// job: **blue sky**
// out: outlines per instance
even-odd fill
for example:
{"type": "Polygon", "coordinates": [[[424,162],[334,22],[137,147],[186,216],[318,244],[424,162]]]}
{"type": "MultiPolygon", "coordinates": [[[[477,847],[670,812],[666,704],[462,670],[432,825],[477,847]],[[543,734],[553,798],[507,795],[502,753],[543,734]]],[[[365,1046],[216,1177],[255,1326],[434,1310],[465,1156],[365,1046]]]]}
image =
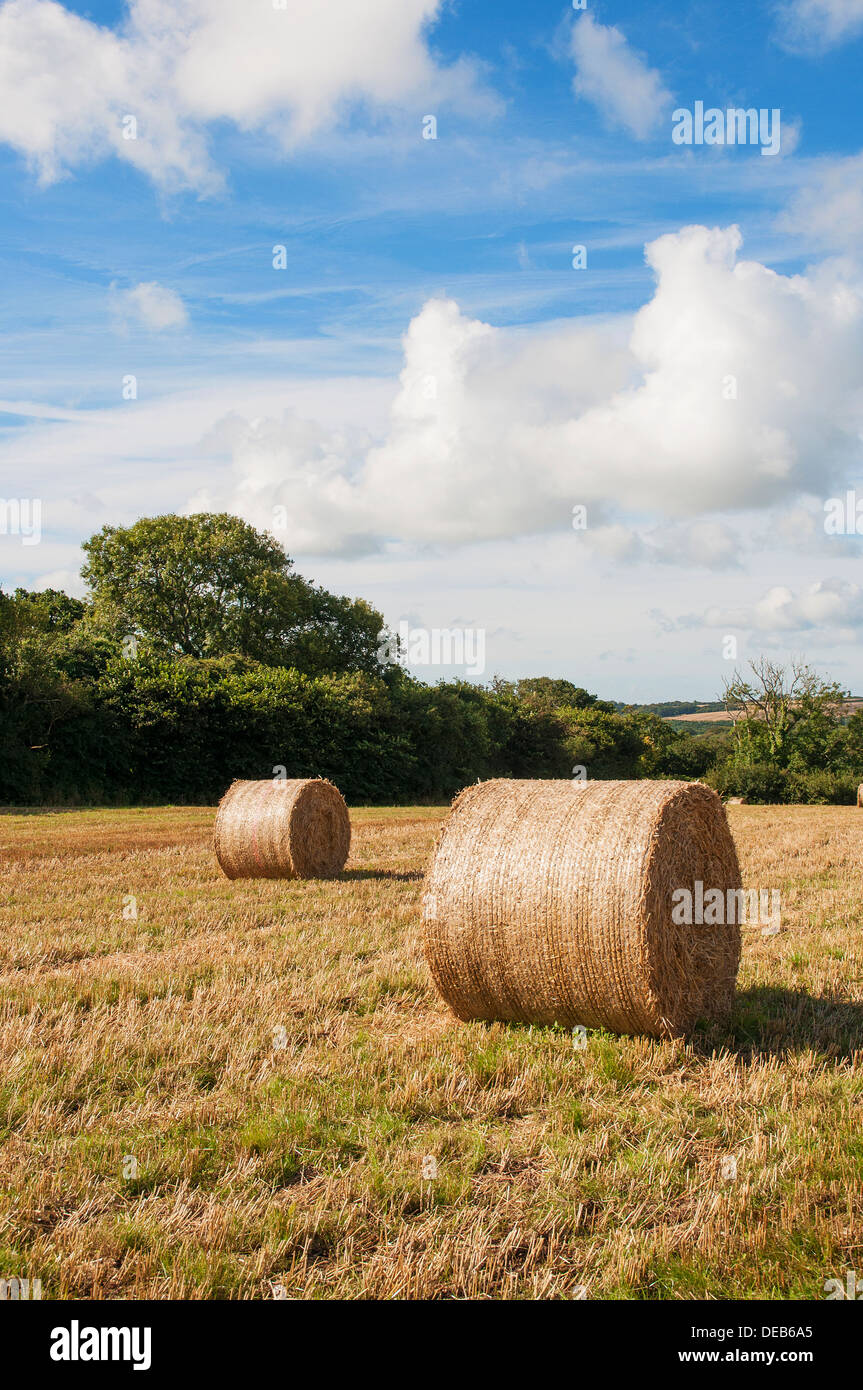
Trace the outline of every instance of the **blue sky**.
{"type": "Polygon", "coordinates": [[[76,587],[80,541],[100,526],[167,509],[228,508],[268,526],[278,505],[289,515],[280,537],[303,571],[334,588],[372,598],[392,624],[475,625],[487,632],[488,674],[563,674],[617,698],[713,697],[730,668],[722,640],[734,634],[740,657],[803,651],[849,686],[863,686],[858,647],[863,615],[857,536],[824,536],[823,501],[856,484],[860,434],[861,280],[858,255],[863,219],[858,101],[863,7],[857,0],[803,0],[796,4],[536,4],[371,0],[363,6],[211,0],[134,4],[0,3],[2,342],[0,497],[42,499],[41,543],[0,534],[0,583],[76,587]],[[781,110],[782,152],[766,158],[753,146],[675,146],[671,112],[697,103],[781,110]],[[714,406],[725,377],[741,378],[733,411],[714,406]],[[572,530],[571,507],[584,501],[591,519],[583,535],[572,530]],[[139,122],[135,142],[119,135],[125,114],[139,122]],[[138,398],[122,400],[120,383],[134,374],[138,398]],[[587,247],[587,269],[572,268],[574,245],[587,247]],[[423,119],[435,115],[437,139],[422,139],[423,119]],[[274,246],[285,246],[287,268],[273,269],[274,246]]]}

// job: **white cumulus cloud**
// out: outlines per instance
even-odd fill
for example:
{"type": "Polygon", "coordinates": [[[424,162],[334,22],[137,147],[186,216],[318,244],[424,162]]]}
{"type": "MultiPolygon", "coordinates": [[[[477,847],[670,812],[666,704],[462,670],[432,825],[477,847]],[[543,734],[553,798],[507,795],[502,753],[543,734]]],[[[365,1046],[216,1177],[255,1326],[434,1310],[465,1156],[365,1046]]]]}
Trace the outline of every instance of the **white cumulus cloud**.
{"type": "Polygon", "coordinates": [[[291,0],[281,9],[271,3],[243,4],[236,0],[131,0],[126,19],[117,30],[101,27],[51,0],[8,0],[0,6],[0,139],[24,154],[47,184],[79,163],[112,154],[129,160],[163,186],[215,191],[223,180],[208,151],[208,124],[227,119],[243,130],[263,132],[276,149],[287,149],[339,121],[349,107],[360,105],[378,111],[422,103],[417,119],[438,102],[488,109],[492,99],[481,91],[474,68],[464,60],[444,69],[433,59],[424,36],[441,9],[442,0],[291,0]]]}
{"type": "Polygon", "coordinates": [[[772,587],[753,606],[741,609],[714,607],[707,610],[703,619],[704,625],[709,627],[750,629],[762,633],[800,633],[814,630],[831,633],[840,640],[855,641],[863,624],[863,589],[855,583],[835,578],[829,578],[811,583],[799,594],[788,587],[780,585],[772,587]]]}
{"type": "Polygon", "coordinates": [[[404,366],[384,438],[372,447],[296,416],[234,424],[233,461],[236,484],[230,496],[200,496],[196,504],[226,504],[266,526],[276,505],[284,508],[290,546],[297,550],[348,554],[400,544],[454,545],[568,528],[574,505],[586,506],[593,524],[616,525],[638,516],[677,526],[640,542],[655,559],[733,567],[738,552],[728,513],[787,504],[804,493],[827,497],[857,468],[863,421],[863,292],[852,266],[833,262],[807,276],[781,276],[758,262],[741,259],[739,231],[695,226],[661,237],[646,248],[657,282],[653,298],[630,320],[600,322],[584,319],[528,333],[496,328],[466,316],[451,299],[431,299],[412,322],[404,338],[404,366]]]}
{"type": "Polygon", "coordinates": [[[124,317],[133,319],[144,327],[157,331],[182,327],[188,322],[188,313],[181,297],[174,291],[155,282],[142,282],[130,289],[114,293],[114,305],[124,317]]]}

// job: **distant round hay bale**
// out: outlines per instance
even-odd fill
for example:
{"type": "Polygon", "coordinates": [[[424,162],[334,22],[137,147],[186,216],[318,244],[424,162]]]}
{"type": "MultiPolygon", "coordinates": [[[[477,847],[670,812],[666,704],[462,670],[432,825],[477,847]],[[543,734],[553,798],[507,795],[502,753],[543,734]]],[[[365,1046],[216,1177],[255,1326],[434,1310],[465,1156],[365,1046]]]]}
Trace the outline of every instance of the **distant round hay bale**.
{"type": "Polygon", "coordinates": [[[863,806],[863,782],[858,786],[857,793],[857,807],[863,806]]]}
{"type": "Polygon", "coordinates": [[[732,805],[740,805],[747,804],[747,799],[744,797],[729,797],[727,800],[727,804],[732,805]]]}
{"type": "Polygon", "coordinates": [[[258,781],[235,781],[220,801],[215,823],[214,846],[218,861],[227,878],[301,878],[332,877],[343,870],[350,848],[350,822],[347,807],[338,789],[326,779],[270,779],[258,781]]]}
{"type": "Polygon", "coordinates": [[[735,911],[727,911],[728,890],[741,888],[738,858],[719,796],[703,784],[651,780],[594,782],[496,780],[468,787],[455,800],[428,872],[424,902],[425,955],[438,990],[458,1018],[606,1028],[615,1032],[670,1036],[686,1032],[698,1018],[721,1017],[730,1009],[742,945],[735,911]],[[698,884],[723,893],[722,925],[698,925],[698,884]],[[678,921],[687,911],[677,889],[692,893],[691,926],[678,921]]]}

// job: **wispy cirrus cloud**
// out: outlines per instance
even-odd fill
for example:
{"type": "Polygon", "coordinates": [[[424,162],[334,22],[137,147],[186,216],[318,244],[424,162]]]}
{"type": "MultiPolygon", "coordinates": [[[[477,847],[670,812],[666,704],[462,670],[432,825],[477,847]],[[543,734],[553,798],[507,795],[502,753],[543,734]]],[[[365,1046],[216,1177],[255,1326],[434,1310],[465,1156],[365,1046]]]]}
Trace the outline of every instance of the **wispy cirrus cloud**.
{"type": "Polygon", "coordinates": [[[856,38],[863,32],[863,0],[785,0],[778,6],[777,21],[777,35],[781,44],[795,52],[819,53],[856,38]]]}
{"type": "Polygon", "coordinates": [[[777,218],[777,226],[780,231],[803,238],[823,250],[857,253],[863,236],[863,152],[853,155],[823,159],[815,162],[807,178],[794,193],[787,206],[777,218]]]}
{"type": "Polygon", "coordinates": [[[617,27],[598,24],[589,13],[574,21],[571,38],[571,52],[576,68],[573,86],[576,95],[594,105],[610,125],[623,128],[639,140],[645,140],[655,133],[671,104],[672,97],[658,71],[649,67],[645,59],[631,49],[624,35],[617,27]]]}
{"type": "Polygon", "coordinates": [[[705,519],[665,526],[644,528],[616,523],[586,530],[584,540],[589,547],[617,564],[662,564],[717,571],[740,568],[745,546],[739,532],[724,521],[705,519]]]}

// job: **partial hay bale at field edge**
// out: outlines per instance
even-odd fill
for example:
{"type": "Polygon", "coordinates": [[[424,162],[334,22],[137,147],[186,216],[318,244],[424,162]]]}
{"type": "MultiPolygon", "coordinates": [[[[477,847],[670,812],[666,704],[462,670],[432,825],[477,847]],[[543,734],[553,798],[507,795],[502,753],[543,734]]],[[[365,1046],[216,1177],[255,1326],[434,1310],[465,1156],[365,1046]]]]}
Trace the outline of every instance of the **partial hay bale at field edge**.
{"type": "Polygon", "coordinates": [[[737,855],[719,795],[703,784],[666,781],[569,782],[495,780],[467,788],[456,799],[437,846],[427,878],[424,905],[424,952],[439,992],[458,1018],[604,1028],[620,1033],[674,1036],[686,1033],[699,1018],[721,1018],[731,1007],[741,951],[740,929],[735,921],[712,926],[681,923],[675,890],[720,889],[727,903],[729,890],[742,887],[737,855]]]}
{"type": "Polygon", "coordinates": [[[727,804],[732,805],[742,805],[747,804],[747,798],[743,797],[729,797],[727,800],[727,804]]]}
{"type": "Polygon", "coordinates": [[[350,847],[350,821],[347,807],[338,789],[326,779],[270,779],[259,781],[235,780],[220,802],[215,822],[214,845],[217,860],[228,878],[323,878],[336,876],[344,867],[350,847]]]}
{"type": "Polygon", "coordinates": [[[858,786],[857,793],[857,806],[859,807],[863,806],[863,782],[858,786]]]}

